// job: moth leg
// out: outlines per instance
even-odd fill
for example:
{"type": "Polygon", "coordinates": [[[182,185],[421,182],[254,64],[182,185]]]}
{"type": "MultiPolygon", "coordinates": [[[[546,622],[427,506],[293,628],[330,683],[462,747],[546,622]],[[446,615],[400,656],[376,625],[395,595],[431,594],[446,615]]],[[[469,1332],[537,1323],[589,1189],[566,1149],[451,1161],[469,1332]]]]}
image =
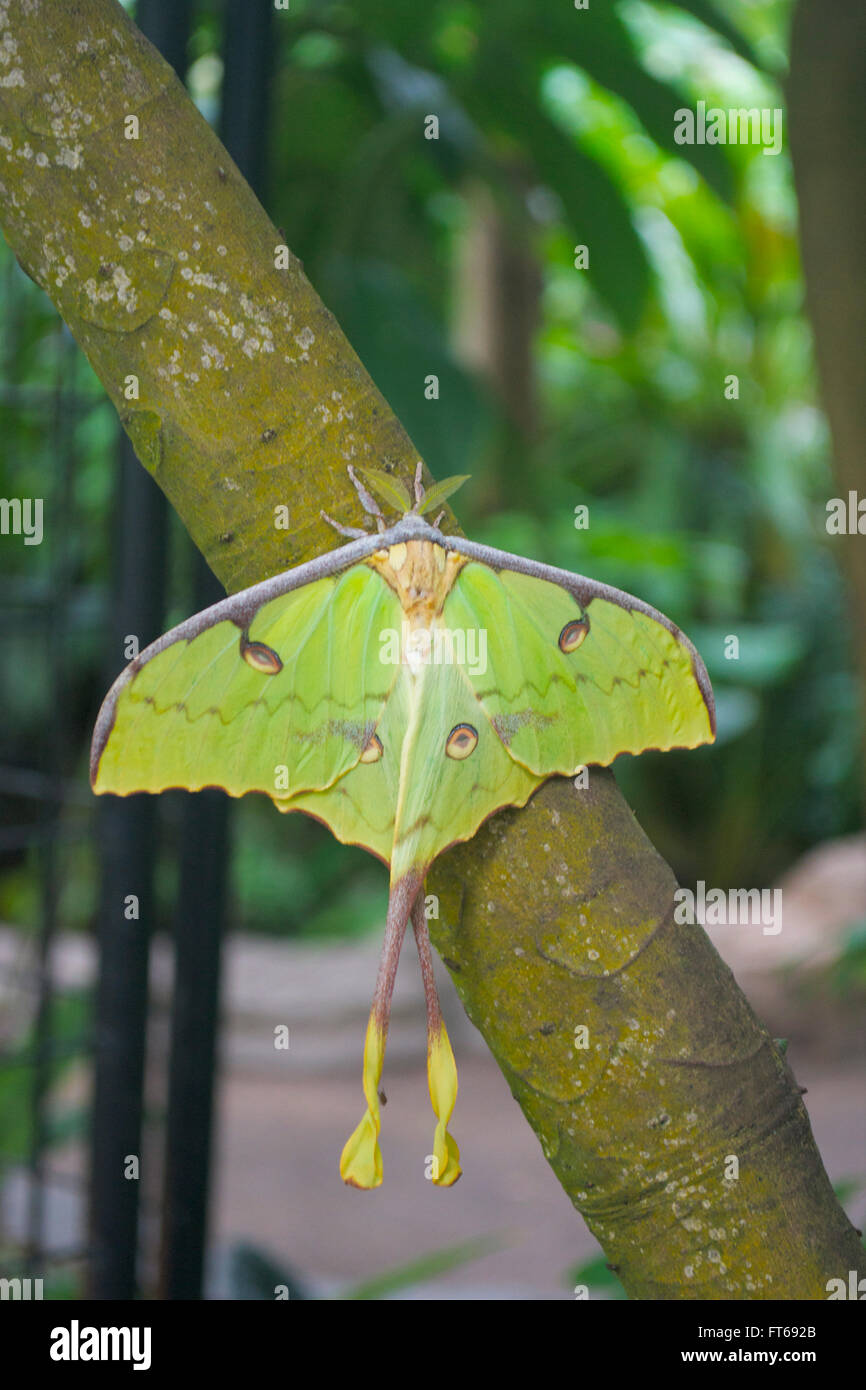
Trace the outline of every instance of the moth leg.
{"type": "Polygon", "coordinates": [[[424,892],[422,887],[413,904],[411,915],[424,986],[427,1022],[427,1058],[428,1080],[431,1102],[437,1118],[432,1157],[433,1163],[432,1182],[438,1186],[452,1186],[461,1175],[458,1146],[446,1128],[454,1107],[457,1091],[457,1072],[452,1050],[441,1012],[435,981],[431,948],[425,910],[424,892]]]}
{"type": "Polygon", "coordinates": [[[414,488],[416,507],[420,506],[423,501],[425,493],[422,483],[423,465],[420,458],[417,463],[414,479],[414,488]]]}
{"type": "Polygon", "coordinates": [[[356,475],[353,467],[350,463],[347,470],[360,500],[362,507],[367,514],[373,516],[376,520],[380,533],[386,530],[385,518],[377,502],[356,475]]]}
{"type": "Polygon", "coordinates": [[[325,512],[321,510],[320,515],[327,523],[341,535],[354,539],[363,538],[371,534],[362,528],[347,527],[333,519],[325,512]]]}

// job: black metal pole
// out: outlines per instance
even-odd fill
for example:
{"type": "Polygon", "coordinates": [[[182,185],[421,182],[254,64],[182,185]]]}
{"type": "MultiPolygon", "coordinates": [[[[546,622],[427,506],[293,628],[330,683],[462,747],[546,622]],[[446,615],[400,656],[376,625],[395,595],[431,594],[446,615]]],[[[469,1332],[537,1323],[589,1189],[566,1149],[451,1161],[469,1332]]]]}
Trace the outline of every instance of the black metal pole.
{"type": "Polygon", "coordinates": [[[184,812],[180,886],[175,934],[175,966],[168,1098],[161,1287],[161,1298],[175,1300],[199,1299],[202,1295],[207,1229],[216,1046],[219,1011],[220,971],[229,842],[228,798],[221,791],[209,789],[188,797],[184,812]]]}
{"type": "MultiPolygon", "coordinates": [[[[157,802],[147,795],[122,799],[111,797],[100,808],[98,824],[102,869],[98,926],[100,960],[95,1019],[95,1073],[92,1124],[90,1219],[92,1256],[89,1273],[89,1296],[101,1300],[128,1300],[136,1296],[140,1180],[132,1160],[137,1159],[140,1174],[150,935],[153,929],[153,874],[156,844],[157,802]]],[[[109,662],[112,679],[124,665],[124,638],[134,634],[141,649],[161,632],[164,606],[168,514],[164,496],[137,460],[125,435],[120,446],[116,612],[113,620],[109,662]]],[[[136,22],[181,75],[185,71],[190,9],[189,0],[139,0],[136,22]]]]}
{"type": "Polygon", "coordinates": [[[265,199],[269,141],[270,85],[273,41],[272,18],[274,12],[273,3],[250,4],[248,0],[227,0],[224,45],[224,72],[220,135],[228,151],[259,198],[265,199]]]}
{"type": "MultiPolygon", "coordinates": [[[[219,1008],[221,940],[224,930],[229,838],[229,800],[222,791],[210,790],[186,798],[180,888],[175,934],[175,969],[168,1101],[161,1293],[166,1300],[201,1299],[206,1248],[216,1045],[219,1008]]],[[[265,171],[268,93],[270,62],[271,4],[229,0],[226,13],[222,118],[220,132],[228,150],[255,190],[261,194],[265,171]]],[[[200,555],[195,556],[195,608],[200,609],[224,596],[223,591],[200,555]]]]}
{"type": "MultiPolygon", "coordinates": [[[[92,1125],[90,1297],[102,1300],[127,1300],[135,1297],[149,948],[153,917],[153,874],[156,838],[156,801],[143,795],[123,799],[110,797],[99,806],[98,827],[102,872],[98,923],[99,969],[95,1017],[95,1077],[92,1125]],[[139,1160],[138,1174],[134,1174],[133,1157],[139,1160]]],[[[123,668],[124,638],[135,634],[141,648],[160,634],[164,603],[166,535],[166,499],[136,459],[126,437],[121,443],[117,614],[112,625],[112,678],[123,668]]]]}

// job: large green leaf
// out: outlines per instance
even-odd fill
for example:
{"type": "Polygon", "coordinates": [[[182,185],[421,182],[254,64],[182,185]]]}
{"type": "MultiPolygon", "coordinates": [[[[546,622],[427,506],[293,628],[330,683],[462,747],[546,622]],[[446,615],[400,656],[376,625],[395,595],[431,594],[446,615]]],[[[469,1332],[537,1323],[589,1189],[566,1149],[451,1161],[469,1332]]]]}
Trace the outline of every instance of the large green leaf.
{"type": "Polygon", "coordinates": [[[740,56],[760,70],[764,67],[756,50],[738,27],[730,21],[713,0],[677,0],[676,8],[686,11],[725,39],[740,56]]]}
{"type": "Polygon", "coordinates": [[[673,85],[659,80],[643,68],[631,37],[615,12],[605,8],[571,13],[557,10],[551,15],[549,26],[527,26],[521,45],[548,64],[569,61],[579,66],[597,82],[620,97],[628,104],[653,140],[663,149],[688,161],[725,200],[730,201],[733,195],[732,169],[723,147],[711,145],[677,145],[674,140],[675,112],[687,102],[686,96],[673,85]]]}
{"type": "Polygon", "coordinates": [[[519,148],[527,150],[539,180],[551,188],[561,200],[567,224],[575,243],[589,247],[589,278],[627,332],[637,327],[652,279],[644,246],[636,231],[625,196],[605,170],[542,112],[519,56],[489,47],[476,82],[467,85],[462,99],[478,124],[491,131],[497,129],[519,148]]]}

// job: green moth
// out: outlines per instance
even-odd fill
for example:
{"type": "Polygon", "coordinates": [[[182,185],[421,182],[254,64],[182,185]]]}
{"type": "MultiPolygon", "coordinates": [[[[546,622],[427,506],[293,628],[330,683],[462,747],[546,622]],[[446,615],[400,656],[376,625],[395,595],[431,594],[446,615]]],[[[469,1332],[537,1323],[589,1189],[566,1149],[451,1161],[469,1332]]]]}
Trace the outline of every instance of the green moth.
{"type": "Polygon", "coordinates": [[[694,647],[671,621],[635,597],[588,579],[442,533],[423,518],[464,480],[451,479],[423,493],[418,467],[414,506],[401,483],[376,469],[363,472],[369,486],[404,515],[389,528],[369,491],[349,469],[364,507],[377,520],[377,533],[337,526],[350,543],[221,601],[161,637],[131,662],[112,687],[97,718],[91,753],[93,791],[120,794],[217,786],[236,797],[255,790],[271,797],[280,811],[302,811],[323,821],[340,841],[362,845],[390,867],[390,899],[363,1060],[364,1117],[344,1147],[339,1168],[345,1182],[368,1189],[382,1181],[379,1092],[395,974],[404,934],[411,921],[426,989],[429,1093],[436,1118],[431,1177],[443,1187],[460,1177],[459,1150],[447,1127],[456,1100],[457,1073],[436,992],[424,901],[424,877],[435,858],[451,844],[468,839],[498,808],[524,805],[544,779],[592,764],[609,765],[620,753],[701,745],[715,737],[714,702],[706,670],[694,647]]]}

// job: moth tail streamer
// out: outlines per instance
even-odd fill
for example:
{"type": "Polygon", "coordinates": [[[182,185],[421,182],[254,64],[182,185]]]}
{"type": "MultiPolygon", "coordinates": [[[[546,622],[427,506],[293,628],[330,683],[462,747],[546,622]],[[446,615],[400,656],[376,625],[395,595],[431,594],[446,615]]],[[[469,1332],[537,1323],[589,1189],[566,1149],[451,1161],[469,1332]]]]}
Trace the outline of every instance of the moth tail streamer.
{"type": "Polygon", "coordinates": [[[422,890],[416,896],[411,912],[413,928],[420,961],[425,994],[427,1021],[427,1060],[428,1082],[432,1106],[437,1119],[432,1156],[432,1182],[438,1186],[448,1187],[454,1184],[461,1175],[459,1147],[446,1128],[456,1101],[458,1081],[454,1056],[442,1016],[434,976],[432,955],[425,909],[424,894],[422,890]]]}
{"type": "Polygon", "coordinates": [[[397,883],[392,885],[372,1007],[366,1034],[363,1069],[363,1086],[367,1109],[361,1121],[344,1146],[340,1160],[340,1173],[344,1182],[361,1189],[371,1189],[381,1185],[383,1174],[382,1156],[378,1140],[381,1126],[379,1089],[383,1068],[393,992],[399,958],[413,903],[423,882],[419,876],[407,874],[397,883]]]}

